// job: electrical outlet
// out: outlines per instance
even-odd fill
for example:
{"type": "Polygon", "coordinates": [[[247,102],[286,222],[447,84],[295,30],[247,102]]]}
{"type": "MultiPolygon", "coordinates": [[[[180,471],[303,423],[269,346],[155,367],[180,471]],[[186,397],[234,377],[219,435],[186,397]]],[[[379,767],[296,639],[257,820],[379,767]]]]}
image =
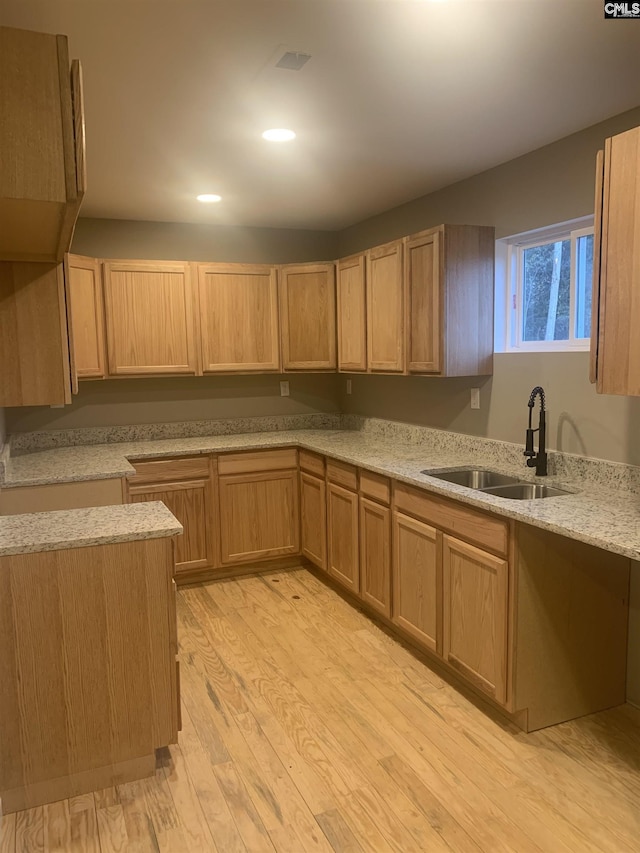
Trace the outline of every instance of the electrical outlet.
{"type": "Polygon", "coordinates": [[[346,383],[346,394],[351,395],[352,393],[352,380],[347,378],[346,383]]]}
{"type": "Polygon", "coordinates": [[[480,409],[480,388],[471,388],[471,409],[480,409]]]}
{"type": "Polygon", "coordinates": [[[284,397],[288,397],[290,394],[289,381],[280,381],[280,396],[284,397]]]}

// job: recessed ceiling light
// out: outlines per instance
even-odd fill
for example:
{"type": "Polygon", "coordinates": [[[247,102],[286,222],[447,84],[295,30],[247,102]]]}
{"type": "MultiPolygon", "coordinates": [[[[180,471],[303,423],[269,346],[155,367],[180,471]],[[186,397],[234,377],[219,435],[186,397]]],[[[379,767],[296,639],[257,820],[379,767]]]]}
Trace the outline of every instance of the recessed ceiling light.
{"type": "Polygon", "coordinates": [[[222,198],[219,194],[212,194],[204,193],[206,194],[201,194],[196,197],[199,202],[206,203],[211,203],[220,202],[222,198]]]}
{"type": "Polygon", "coordinates": [[[270,129],[263,132],[262,137],[266,140],[279,142],[290,141],[296,138],[295,132],[291,130],[282,128],[270,129]]]}

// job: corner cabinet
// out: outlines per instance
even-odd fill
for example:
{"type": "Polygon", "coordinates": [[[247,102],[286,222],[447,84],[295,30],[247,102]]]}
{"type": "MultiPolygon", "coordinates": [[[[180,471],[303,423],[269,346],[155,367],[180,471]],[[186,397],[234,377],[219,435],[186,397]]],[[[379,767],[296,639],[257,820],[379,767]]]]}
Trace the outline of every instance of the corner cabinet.
{"type": "Polygon", "coordinates": [[[200,327],[201,364],[203,373],[250,371],[280,371],[277,277],[276,268],[269,266],[234,264],[197,264],[197,275],[200,327]]]}
{"type": "Polygon", "coordinates": [[[637,237],[640,226],[640,127],[605,140],[604,152],[600,152],[597,159],[596,184],[590,378],[599,393],[640,396],[640,337],[637,330],[640,323],[640,242],[637,237]]]}
{"type": "Polygon", "coordinates": [[[205,455],[194,457],[182,457],[134,462],[135,476],[128,481],[127,487],[129,502],[134,503],[150,501],[162,501],[184,527],[184,533],[176,538],[175,555],[176,574],[178,578],[205,569],[216,567],[217,544],[214,539],[215,521],[214,485],[215,481],[215,461],[205,455]]]}
{"type": "Polygon", "coordinates": [[[193,374],[198,373],[194,336],[193,300],[190,264],[178,262],[108,261],[104,263],[104,288],[109,375],[117,376],[193,374]]]}
{"type": "Polygon", "coordinates": [[[331,264],[308,264],[283,266],[279,268],[279,281],[282,365],[285,371],[334,371],[337,365],[336,334],[335,266],[331,264]]]}
{"type": "Polygon", "coordinates": [[[75,61],[70,69],[66,37],[4,27],[0,27],[0,102],[2,106],[0,135],[0,260],[51,262],[59,263],[69,249],[78,212],[85,191],[84,126],[81,73],[79,64],[75,61]]]}
{"type": "Polygon", "coordinates": [[[399,240],[368,250],[367,255],[367,283],[366,287],[367,309],[367,352],[368,368],[372,372],[404,373],[404,334],[405,316],[403,273],[403,241],[399,240]]]}
{"type": "Polygon", "coordinates": [[[337,316],[338,338],[338,369],[342,372],[362,372],[367,370],[366,276],[366,255],[362,253],[339,261],[336,266],[337,276],[337,316]]]}

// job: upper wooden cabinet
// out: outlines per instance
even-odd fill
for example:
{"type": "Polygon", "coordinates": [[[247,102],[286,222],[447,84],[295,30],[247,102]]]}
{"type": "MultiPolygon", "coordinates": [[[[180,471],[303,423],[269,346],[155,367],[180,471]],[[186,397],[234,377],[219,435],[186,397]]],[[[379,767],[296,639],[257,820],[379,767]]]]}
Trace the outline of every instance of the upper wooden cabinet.
{"type": "Polygon", "coordinates": [[[110,375],[180,374],[196,374],[197,366],[194,339],[193,297],[189,264],[176,262],[106,261],[104,265],[104,287],[106,318],[108,369],[110,375]]]}
{"type": "Polygon", "coordinates": [[[334,264],[318,264],[288,265],[280,268],[280,307],[283,370],[335,370],[337,365],[336,349],[335,271],[334,264]]]}
{"type": "Polygon", "coordinates": [[[73,332],[73,351],[76,375],[80,378],[104,378],[106,374],[106,361],[104,327],[104,308],[100,262],[93,258],[76,255],[69,255],[67,261],[69,307],[73,332]]]}
{"type": "Polygon", "coordinates": [[[71,383],[64,275],[62,265],[35,263],[0,262],[0,406],[20,406],[57,405],[71,402],[71,383]]]}
{"type": "Polygon", "coordinates": [[[197,264],[199,301],[201,361],[203,372],[238,371],[280,371],[279,345],[277,276],[275,267],[237,264],[197,264]]]}
{"type": "Polygon", "coordinates": [[[367,371],[366,303],[366,255],[362,253],[339,261],[337,265],[337,316],[338,338],[338,369],[343,372],[356,372],[367,371]]]}
{"type": "Polygon", "coordinates": [[[75,62],[70,75],[66,37],[0,27],[0,101],[2,108],[0,133],[0,260],[51,261],[60,262],[69,248],[79,208],[85,189],[84,144],[84,124],[80,67],[75,62]]]}
{"type": "Polygon", "coordinates": [[[387,372],[402,373],[404,369],[404,325],[403,240],[399,240],[371,249],[367,253],[367,282],[366,287],[367,309],[367,353],[369,370],[373,372],[387,372]]]}
{"type": "Polygon", "coordinates": [[[638,236],[640,225],[640,127],[606,139],[604,151],[597,158],[592,314],[591,363],[590,377],[599,393],[639,396],[640,392],[640,337],[637,332],[640,321],[640,243],[638,236]]]}
{"type": "Polygon", "coordinates": [[[494,268],[495,232],[492,226],[443,225],[408,237],[405,244],[405,274],[407,309],[407,369],[409,373],[421,373],[445,376],[491,375],[493,368],[494,268]]]}

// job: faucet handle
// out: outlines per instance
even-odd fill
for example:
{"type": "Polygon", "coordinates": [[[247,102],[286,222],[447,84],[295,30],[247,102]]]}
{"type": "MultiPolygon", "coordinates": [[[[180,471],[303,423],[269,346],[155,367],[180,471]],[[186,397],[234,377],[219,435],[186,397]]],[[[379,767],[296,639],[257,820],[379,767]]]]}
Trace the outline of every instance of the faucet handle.
{"type": "Polygon", "coordinates": [[[525,449],[523,453],[526,457],[533,457],[536,455],[534,449],[534,434],[535,430],[528,428],[526,431],[526,438],[525,449]]]}

